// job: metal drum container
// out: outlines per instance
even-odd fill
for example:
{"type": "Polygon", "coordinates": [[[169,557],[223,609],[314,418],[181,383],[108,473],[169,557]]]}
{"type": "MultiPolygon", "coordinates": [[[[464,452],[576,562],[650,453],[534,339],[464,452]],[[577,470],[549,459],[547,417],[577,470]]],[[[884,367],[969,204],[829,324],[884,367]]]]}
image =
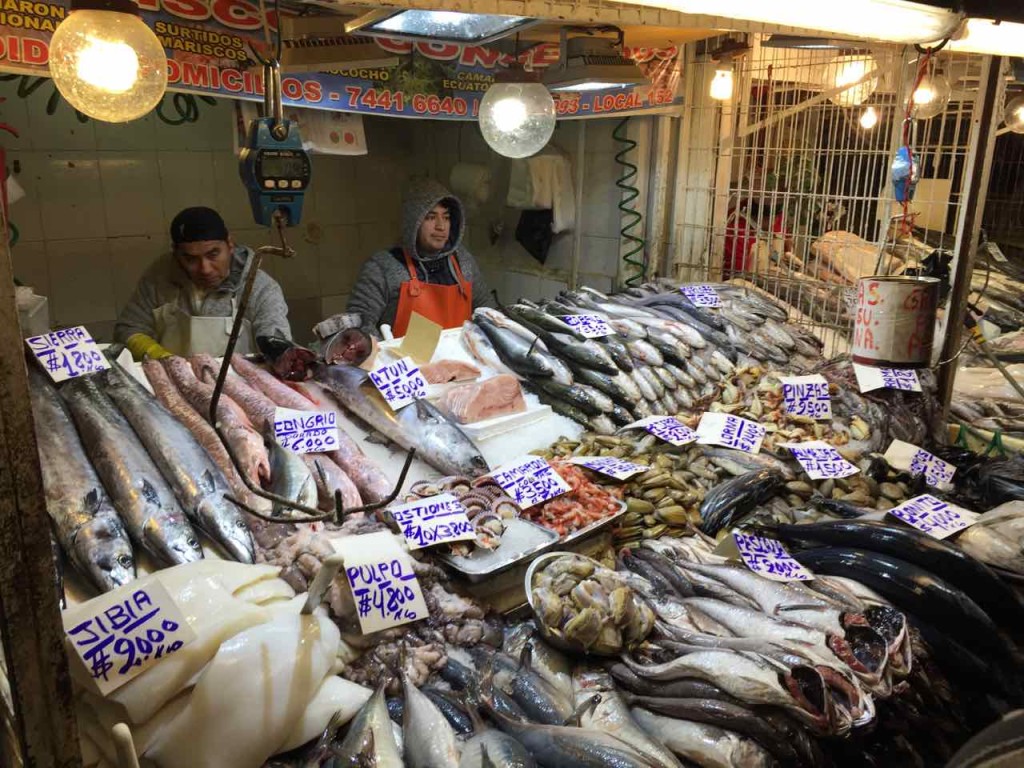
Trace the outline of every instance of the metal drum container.
{"type": "Polygon", "coordinates": [[[858,282],[856,312],[852,349],[853,362],[861,364],[883,367],[924,368],[930,365],[940,284],[938,279],[929,277],[885,276],[861,277],[858,282]]]}

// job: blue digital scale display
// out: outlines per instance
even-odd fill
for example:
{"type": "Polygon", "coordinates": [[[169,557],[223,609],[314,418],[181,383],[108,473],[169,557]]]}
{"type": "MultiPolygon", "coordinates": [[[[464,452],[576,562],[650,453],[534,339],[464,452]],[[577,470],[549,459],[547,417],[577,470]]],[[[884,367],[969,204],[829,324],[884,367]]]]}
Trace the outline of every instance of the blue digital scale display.
{"type": "Polygon", "coordinates": [[[293,121],[264,116],[250,123],[245,145],[240,152],[240,174],[247,189],[255,221],[262,225],[271,226],[275,211],[281,211],[285,218],[286,227],[300,224],[304,195],[310,183],[312,166],[307,152],[303,149],[298,127],[293,121]]]}

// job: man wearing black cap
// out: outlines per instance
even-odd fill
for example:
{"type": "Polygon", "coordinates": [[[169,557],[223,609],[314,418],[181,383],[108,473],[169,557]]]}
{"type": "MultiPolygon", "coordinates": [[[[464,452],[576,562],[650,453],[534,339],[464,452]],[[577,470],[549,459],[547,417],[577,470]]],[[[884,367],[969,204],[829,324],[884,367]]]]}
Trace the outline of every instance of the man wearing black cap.
{"type": "MultiPolygon", "coordinates": [[[[115,340],[125,343],[136,359],[207,353],[217,356],[224,353],[238,305],[238,294],[243,284],[252,251],[246,247],[235,245],[221,216],[210,208],[195,207],[182,210],[174,219],[170,228],[173,252],[161,258],[146,271],[117,321],[114,332],[115,340]]],[[[286,305],[280,286],[261,270],[256,275],[236,349],[240,353],[255,351],[255,336],[275,336],[291,338],[286,305]]]]}

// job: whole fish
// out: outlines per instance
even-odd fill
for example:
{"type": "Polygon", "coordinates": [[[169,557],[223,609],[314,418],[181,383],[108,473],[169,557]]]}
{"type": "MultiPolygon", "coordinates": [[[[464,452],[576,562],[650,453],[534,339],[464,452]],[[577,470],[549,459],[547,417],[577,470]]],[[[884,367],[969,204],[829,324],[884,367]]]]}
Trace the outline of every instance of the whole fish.
{"type": "Polygon", "coordinates": [[[609,412],[613,409],[614,403],[607,395],[593,387],[578,383],[567,386],[549,379],[537,379],[532,381],[533,386],[552,397],[570,404],[590,415],[597,415],[609,412]]]}
{"type": "Polygon", "coordinates": [[[635,369],[647,382],[654,393],[656,399],[662,398],[665,393],[665,386],[650,367],[646,366],[639,366],[635,369]]]}
{"type": "Polygon", "coordinates": [[[666,365],[673,363],[679,365],[684,364],[686,360],[692,353],[688,346],[680,337],[669,332],[653,328],[647,328],[646,340],[663,356],[666,365]]]}
{"type": "Polygon", "coordinates": [[[574,371],[576,382],[593,387],[608,395],[621,406],[630,407],[641,398],[639,390],[630,378],[622,372],[614,376],[610,376],[602,372],[580,366],[575,366],[574,371]]]}
{"type": "Polygon", "coordinates": [[[109,370],[97,374],[105,390],[131,425],[139,439],[170,486],[191,523],[223,548],[237,562],[252,563],[255,559],[254,545],[249,529],[240,509],[225,498],[230,489],[224,476],[186,426],[180,422],[132,376],[114,361],[109,370]]]}
{"type": "Polygon", "coordinates": [[[341,744],[331,750],[332,756],[327,764],[339,768],[404,768],[402,756],[395,739],[385,701],[383,684],[359,711],[350,723],[347,734],[341,744]]]}
{"type": "Polygon", "coordinates": [[[403,718],[403,738],[405,765],[411,768],[456,768],[459,764],[459,754],[454,731],[449,723],[431,700],[411,683],[408,676],[403,674],[403,688],[405,699],[403,718]]]}
{"type": "Polygon", "coordinates": [[[426,400],[418,400],[396,412],[392,410],[369,381],[369,373],[356,367],[341,365],[328,366],[318,365],[314,370],[314,378],[326,387],[343,406],[386,437],[407,450],[415,449],[419,458],[447,475],[477,477],[489,471],[489,466],[472,441],[454,424],[426,400]]]}
{"type": "Polygon", "coordinates": [[[991,618],[965,593],[931,572],[889,555],[848,548],[831,548],[795,552],[794,557],[815,572],[827,575],[839,575],[857,580],[881,594],[896,606],[942,629],[969,647],[983,648],[1006,659],[1013,658],[1014,653],[991,618]]]}
{"type": "Polygon", "coordinates": [[[956,543],[970,555],[986,563],[1020,575],[1024,575],[1024,510],[1019,502],[1010,501],[986,513],[973,525],[958,534],[956,543]]]}
{"type": "Polygon", "coordinates": [[[591,416],[588,420],[587,424],[592,431],[598,434],[610,436],[616,434],[616,427],[615,422],[608,416],[603,414],[599,416],[591,416]]]}
{"type": "Polygon", "coordinates": [[[500,373],[509,373],[524,381],[525,377],[514,371],[505,364],[499,356],[490,340],[480,327],[471,321],[466,321],[463,325],[461,339],[463,345],[473,358],[482,364],[500,373]]]}
{"type": "Polygon", "coordinates": [[[644,730],[679,756],[709,768],[769,768],[775,764],[771,755],[755,741],[735,733],[711,725],[661,716],[640,708],[633,708],[633,715],[644,730]]]}
{"type": "Polygon", "coordinates": [[[700,507],[701,523],[701,530],[708,535],[714,536],[723,528],[732,524],[755,507],[771,498],[784,484],[784,478],[782,474],[770,469],[761,469],[726,481],[714,487],[705,497],[700,507]]]}
{"type": "Polygon", "coordinates": [[[635,339],[627,343],[627,348],[637,364],[647,366],[660,366],[664,365],[664,358],[660,351],[652,344],[648,341],[644,339],[635,339]]]}
{"type": "Polygon", "coordinates": [[[665,369],[674,376],[680,384],[687,388],[693,388],[697,383],[694,378],[680,367],[666,362],[665,369]]]}
{"type": "Polygon", "coordinates": [[[57,540],[78,571],[100,592],[109,591],[136,579],[135,559],[127,532],[87,455],[68,413],[56,390],[33,366],[29,366],[30,394],[47,511],[52,521],[57,540]]]}
{"type": "Polygon", "coordinates": [[[499,730],[488,729],[473,736],[463,745],[459,768],[533,768],[537,765],[532,755],[513,737],[499,730]]]}
{"type": "Polygon", "coordinates": [[[564,334],[555,333],[535,328],[531,325],[530,330],[537,330],[539,337],[545,340],[549,349],[555,354],[567,361],[601,371],[612,376],[618,373],[620,369],[606,349],[593,339],[578,341],[564,334]]]}
{"type": "Polygon", "coordinates": [[[545,391],[538,389],[537,395],[541,402],[551,407],[554,412],[579,424],[585,426],[589,426],[589,416],[586,412],[575,405],[550,395],[545,391]]]}
{"type": "Polygon", "coordinates": [[[520,304],[513,304],[503,308],[504,313],[521,322],[528,323],[547,331],[565,334],[579,341],[583,341],[586,337],[581,334],[574,328],[561,319],[541,310],[520,304]]]}
{"type": "Polygon", "coordinates": [[[463,702],[457,699],[453,693],[437,688],[424,687],[419,690],[432,702],[458,736],[463,736],[474,732],[474,725],[471,717],[466,710],[463,702]]]}
{"type": "Polygon", "coordinates": [[[502,730],[511,735],[531,753],[539,764],[548,768],[650,768],[650,763],[630,746],[607,734],[590,729],[516,722],[497,713],[491,708],[491,716],[502,730]]]}
{"type": "Polygon", "coordinates": [[[521,657],[527,643],[532,643],[531,669],[546,680],[567,697],[572,695],[573,688],[571,662],[564,653],[554,648],[538,636],[535,625],[531,622],[526,622],[507,629],[502,647],[504,652],[513,657],[521,657]]]}
{"type": "Polygon", "coordinates": [[[562,725],[573,715],[574,707],[571,689],[568,693],[550,683],[543,677],[532,670],[532,641],[527,641],[521,653],[520,664],[508,685],[508,691],[532,722],[550,725],[562,725]]]}
{"type": "Polygon", "coordinates": [[[737,476],[750,472],[764,469],[777,471],[787,480],[791,480],[796,476],[789,465],[765,451],[754,454],[722,446],[702,445],[701,449],[711,462],[737,476]]]}
{"type": "Polygon", "coordinates": [[[151,386],[156,397],[174,416],[180,422],[185,425],[202,446],[224,475],[237,498],[243,501],[251,508],[267,512],[271,509],[269,503],[252,493],[243,482],[224,445],[209,422],[185,399],[171,380],[166,371],[158,360],[146,359],[142,365],[144,373],[151,386]]]}
{"type": "Polygon", "coordinates": [[[172,492],[126,419],[91,377],[70,380],[61,387],[61,394],[73,418],[87,453],[136,547],[149,553],[161,564],[170,566],[202,559],[203,555],[199,540],[172,492]]]}
{"type": "Polygon", "coordinates": [[[742,600],[715,597],[737,605],[744,604],[757,607],[763,612],[772,616],[781,615],[795,606],[806,609],[817,608],[826,611],[836,610],[839,606],[828,598],[805,587],[799,582],[782,582],[766,579],[741,566],[729,563],[713,564],[703,564],[691,562],[677,562],[677,566],[684,570],[688,575],[697,574],[713,579],[734,592],[742,600]]]}
{"type": "MultiPolygon", "coordinates": [[[[222,394],[218,402],[217,418],[226,440],[233,450],[241,469],[252,482],[256,483],[269,477],[269,460],[261,437],[239,406],[222,394]]],[[[184,397],[204,418],[209,419],[214,390],[214,386],[197,379],[187,360],[179,357],[171,357],[160,360],[166,371],[184,397]]]]}
{"type": "Polygon", "coordinates": [[[549,362],[548,356],[539,348],[537,340],[532,341],[495,324],[484,318],[478,318],[477,324],[505,364],[520,376],[533,378],[542,377],[552,377],[555,371],[549,362]]]}
{"type": "Polygon", "coordinates": [[[667,391],[675,391],[679,386],[677,381],[668,371],[661,367],[651,368],[651,369],[664,386],[667,391]]]}
{"type": "Polygon", "coordinates": [[[608,415],[612,422],[618,427],[626,426],[636,420],[630,409],[635,407],[635,403],[631,403],[628,408],[616,404],[612,410],[608,415]]]}
{"type": "Polygon", "coordinates": [[[645,400],[650,401],[656,401],[658,396],[647,378],[641,372],[639,368],[634,368],[630,376],[645,400]]]}
{"type": "Polygon", "coordinates": [[[620,370],[627,373],[633,370],[634,365],[632,357],[626,345],[623,340],[614,335],[608,336],[596,339],[597,343],[604,347],[620,370]]]}
{"type": "Polygon", "coordinates": [[[551,353],[544,341],[538,338],[536,331],[525,324],[519,322],[497,309],[486,307],[479,307],[474,310],[473,320],[479,324],[486,322],[492,325],[510,332],[533,345],[545,353],[551,353]]]}
{"type": "MultiPolygon", "coordinates": [[[[277,495],[307,507],[317,508],[318,492],[316,480],[313,475],[303,456],[285,448],[276,439],[272,430],[266,430],[264,435],[270,461],[270,484],[268,490],[277,495]]],[[[275,501],[272,513],[275,516],[290,515],[293,510],[275,501]]]]}
{"type": "Polygon", "coordinates": [[[947,541],[937,539],[907,527],[898,527],[875,521],[841,520],[800,525],[783,525],[773,529],[782,540],[804,548],[819,545],[830,545],[860,549],[889,554],[939,575],[946,581],[962,590],[993,618],[1006,620],[999,622],[1008,628],[1017,627],[1024,631],[1024,607],[1016,593],[1001,579],[986,566],[947,541]]]}
{"type": "Polygon", "coordinates": [[[681,764],[672,753],[640,727],[630,714],[629,707],[618,692],[611,676],[603,670],[581,666],[576,669],[573,676],[576,703],[579,708],[596,694],[601,694],[597,704],[585,710],[580,723],[581,727],[603,732],[616,738],[627,744],[646,758],[651,765],[660,768],[680,768],[681,764]]]}
{"type": "Polygon", "coordinates": [[[625,664],[618,662],[609,666],[609,672],[620,688],[633,694],[656,697],[666,697],[706,699],[738,703],[736,699],[714,684],[698,678],[686,678],[669,681],[654,681],[640,676],[625,664]]]}

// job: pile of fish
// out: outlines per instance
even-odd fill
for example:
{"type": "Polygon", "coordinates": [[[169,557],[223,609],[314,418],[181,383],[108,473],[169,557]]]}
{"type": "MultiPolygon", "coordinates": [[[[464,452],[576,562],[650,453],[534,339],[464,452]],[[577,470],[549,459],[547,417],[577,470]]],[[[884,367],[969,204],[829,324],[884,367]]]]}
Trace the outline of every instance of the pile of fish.
{"type": "Polygon", "coordinates": [[[254,544],[242,512],[224,497],[230,490],[227,478],[193,434],[126,371],[114,362],[109,370],[56,386],[30,367],[32,401],[47,504],[62,549],[91,586],[100,591],[109,591],[135,579],[137,555],[145,553],[161,568],[204,558],[197,532],[204,532],[229,557],[249,564],[255,559],[254,544]]]}
{"type": "Polygon", "coordinates": [[[530,385],[555,411],[601,434],[611,434],[617,428],[649,415],[688,412],[715,398],[738,368],[767,362],[789,365],[798,370],[820,362],[821,344],[806,331],[785,325],[786,312],[759,294],[724,284],[714,286],[722,298],[722,307],[711,310],[697,306],[670,284],[652,283],[610,297],[589,288],[560,294],[556,300],[539,303],[522,300],[499,311],[481,307],[463,327],[463,344],[478,361],[501,372],[512,373],[530,385]],[[599,315],[614,332],[601,338],[586,338],[562,319],[571,315],[599,315]]]}

